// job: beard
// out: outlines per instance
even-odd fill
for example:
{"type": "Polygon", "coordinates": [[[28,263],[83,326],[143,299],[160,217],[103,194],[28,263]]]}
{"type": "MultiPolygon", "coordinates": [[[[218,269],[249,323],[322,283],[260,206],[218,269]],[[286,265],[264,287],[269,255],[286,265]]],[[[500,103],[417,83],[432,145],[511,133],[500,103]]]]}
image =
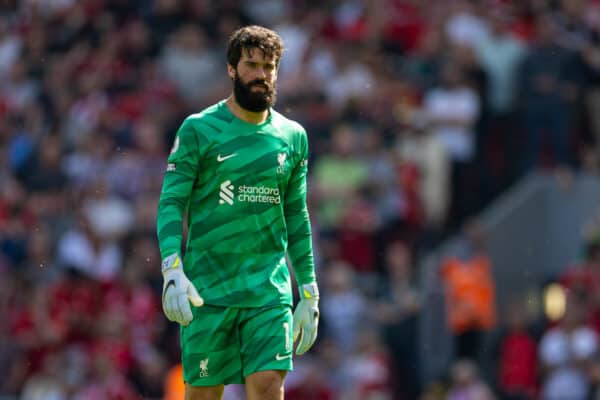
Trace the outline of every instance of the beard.
{"type": "Polygon", "coordinates": [[[248,111],[255,112],[262,112],[273,106],[276,101],[276,90],[274,86],[264,81],[256,80],[246,83],[243,82],[236,72],[233,82],[234,98],[240,106],[248,111]],[[253,91],[252,87],[256,85],[262,86],[265,91],[253,91]]]}

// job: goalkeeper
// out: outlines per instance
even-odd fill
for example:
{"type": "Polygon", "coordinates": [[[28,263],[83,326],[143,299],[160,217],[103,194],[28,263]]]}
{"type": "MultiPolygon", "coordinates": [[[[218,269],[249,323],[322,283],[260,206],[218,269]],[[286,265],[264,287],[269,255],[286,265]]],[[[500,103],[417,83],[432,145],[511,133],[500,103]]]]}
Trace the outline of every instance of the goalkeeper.
{"type": "Polygon", "coordinates": [[[225,384],[244,383],[248,400],[283,400],[283,384],[286,373],[292,369],[293,344],[297,341],[296,355],[303,354],[311,347],[317,336],[319,294],[315,277],[309,217],[306,204],[306,183],[308,148],[306,133],[301,125],[284,117],[272,108],[275,102],[277,72],[283,49],[282,40],[276,32],[259,26],[247,26],[232,33],[227,48],[227,72],[232,81],[233,92],[230,97],[186,118],[178,130],[168,161],[158,208],[157,229],[164,281],[162,303],[167,318],[181,325],[182,360],[187,400],[220,400],[225,384]],[[286,252],[290,258],[300,293],[300,300],[292,315],[292,285],[286,262],[286,252]],[[181,254],[183,217],[186,212],[188,233],[185,254],[181,254]]]}

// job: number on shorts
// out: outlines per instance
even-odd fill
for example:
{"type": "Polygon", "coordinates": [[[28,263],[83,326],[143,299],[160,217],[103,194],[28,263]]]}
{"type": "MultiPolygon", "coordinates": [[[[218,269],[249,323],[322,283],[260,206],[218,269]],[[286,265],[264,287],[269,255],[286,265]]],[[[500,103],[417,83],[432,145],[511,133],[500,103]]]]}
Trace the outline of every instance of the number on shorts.
{"type": "Polygon", "coordinates": [[[289,323],[284,321],[283,326],[285,333],[285,344],[286,350],[290,350],[291,347],[290,342],[290,330],[289,323]]]}

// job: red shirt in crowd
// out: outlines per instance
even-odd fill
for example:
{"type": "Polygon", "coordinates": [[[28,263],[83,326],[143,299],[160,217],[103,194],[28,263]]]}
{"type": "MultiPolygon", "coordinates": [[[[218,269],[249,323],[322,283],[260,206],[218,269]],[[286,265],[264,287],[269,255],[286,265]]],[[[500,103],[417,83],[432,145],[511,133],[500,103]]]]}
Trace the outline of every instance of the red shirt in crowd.
{"type": "Polygon", "coordinates": [[[535,393],[537,382],[537,346],[535,341],[530,335],[525,332],[511,332],[502,342],[500,351],[498,380],[502,390],[509,393],[526,393],[531,394],[535,393]]]}

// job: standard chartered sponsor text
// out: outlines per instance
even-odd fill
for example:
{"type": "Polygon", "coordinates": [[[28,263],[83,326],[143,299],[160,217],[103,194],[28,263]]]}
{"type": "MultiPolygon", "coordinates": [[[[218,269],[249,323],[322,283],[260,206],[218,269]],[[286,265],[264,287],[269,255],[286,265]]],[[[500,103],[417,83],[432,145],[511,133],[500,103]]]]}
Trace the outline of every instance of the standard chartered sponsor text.
{"type": "Polygon", "coordinates": [[[279,188],[270,187],[264,186],[252,186],[242,185],[237,188],[237,195],[236,199],[241,202],[264,203],[276,204],[280,204],[281,200],[279,188]]]}

